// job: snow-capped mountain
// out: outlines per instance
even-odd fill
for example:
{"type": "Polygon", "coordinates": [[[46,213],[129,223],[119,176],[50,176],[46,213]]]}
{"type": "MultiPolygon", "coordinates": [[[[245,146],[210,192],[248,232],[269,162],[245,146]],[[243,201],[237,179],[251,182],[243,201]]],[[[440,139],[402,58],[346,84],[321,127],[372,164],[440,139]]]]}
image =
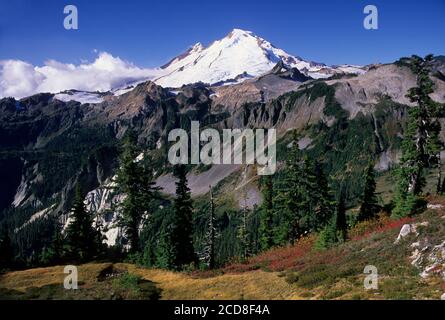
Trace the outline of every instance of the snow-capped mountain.
{"type": "MultiPolygon", "coordinates": [[[[80,71],[85,70],[98,69],[100,74],[82,74],[81,87],[68,87],[62,91],[56,91],[46,90],[52,92],[59,92],[54,98],[64,101],[74,100],[83,103],[99,103],[109,96],[118,96],[130,91],[139,83],[150,80],[164,87],[177,88],[187,84],[201,82],[216,86],[240,83],[246,80],[263,75],[269,72],[281,61],[288,68],[295,68],[305,75],[315,79],[329,77],[336,74],[360,74],[365,73],[366,68],[352,65],[328,66],[322,63],[312,62],[290,54],[283,50],[275,47],[271,43],[249,31],[234,29],[223,39],[215,41],[207,47],[198,43],[163,66],[153,69],[142,69],[120,59],[103,52],[93,64],[78,67],[75,75],[79,76],[80,71]],[[88,87],[85,91],[85,84],[90,76],[96,79],[101,76],[112,80],[114,86],[110,83],[104,86],[111,89],[107,91],[103,90],[104,85],[88,87]],[[123,73],[127,77],[122,77],[123,73]]],[[[73,68],[63,67],[64,72],[73,68]]],[[[69,79],[73,78],[70,74],[66,74],[69,79]]]]}
{"type": "Polygon", "coordinates": [[[291,55],[281,49],[274,47],[271,43],[249,31],[234,29],[225,38],[213,42],[209,47],[204,47],[201,43],[197,43],[188,50],[161,67],[163,75],[157,78],[154,82],[165,87],[178,87],[182,85],[201,81],[208,84],[222,83],[236,78],[238,82],[251,77],[259,76],[269,71],[281,60],[288,66],[297,68],[303,73],[313,78],[325,78],[337,73],[365,73],[361,67],[345,65],[345,66],[330,67],[323,64],[304,60],[299,57],[291,55]]]}

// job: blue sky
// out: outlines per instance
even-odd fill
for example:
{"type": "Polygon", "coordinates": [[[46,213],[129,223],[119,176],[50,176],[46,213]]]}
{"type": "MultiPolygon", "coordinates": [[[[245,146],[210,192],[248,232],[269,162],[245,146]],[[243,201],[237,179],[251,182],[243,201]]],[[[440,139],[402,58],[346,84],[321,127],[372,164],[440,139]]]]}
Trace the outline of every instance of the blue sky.
{"type": "Polygon", "coordinates": [[[0,0],[0,59],[20,59],[39,66],[49,59],[77,64],[84,60],[94,60],[96,54],[92,50],[105,51],[143,67],[155,67],[164,63],[198,41],[207,44],[226,35],[233,27],[250,30],[290,53],[304,58],[329,64],[353,63],[362,64],[393,61],[400,57],[413,54],[445,54],[445,0],[404,1],[388,0],[336,0],[332,1],[320,0],[305,1],[291,0],[283,1],[237,0],[216,1],[128,0],[124,1],[100,0],[66,0],[0,0]],[[79,12],[79,30],[69,32],[63,28],[63,7],[67,4],[77,5],[79,12]],[[371,31],[363,29],[363,8],[368,4],[375,4],[379,10],[379,30],[371,31]]]}

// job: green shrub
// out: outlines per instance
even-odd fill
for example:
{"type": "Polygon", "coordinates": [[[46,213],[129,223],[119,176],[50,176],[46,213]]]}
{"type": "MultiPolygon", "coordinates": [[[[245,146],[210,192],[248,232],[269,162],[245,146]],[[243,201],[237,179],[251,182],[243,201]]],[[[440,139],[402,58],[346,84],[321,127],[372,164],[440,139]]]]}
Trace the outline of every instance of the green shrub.
{"type": "Polygon", "coordinates": [[[115,295],[119,297],[132,300],[137,299],[142,299],[157,300],[160,296],[161,290],[157,288],[153,282],[146,280],[139,276],[126,272],[121,275],[117,278],[112,281],[112,286],[115,291],[115,295]]]}
{"type": "Polygon", "coordinates": [[[138,284],[142,279],[140,276],[134,275],[127,272],[126,272],[113,281],[113,285],[116,289],[120,289],[122,288],[124,289],[133,291],[133,293],[139,293],[140,291],[138,284]]]}
{"type": "Polygon", "coordinates": [[[333,274],[332,275],[333,270],[325,265],[315,265],[307,268],[302,271],[298,272],[297,274],[289,275],[286,279],[289,283],[293,283],[304,288],[311,289],[316,287],[320,285],[325,285],[333,282],[335,278],[333,274]]]}

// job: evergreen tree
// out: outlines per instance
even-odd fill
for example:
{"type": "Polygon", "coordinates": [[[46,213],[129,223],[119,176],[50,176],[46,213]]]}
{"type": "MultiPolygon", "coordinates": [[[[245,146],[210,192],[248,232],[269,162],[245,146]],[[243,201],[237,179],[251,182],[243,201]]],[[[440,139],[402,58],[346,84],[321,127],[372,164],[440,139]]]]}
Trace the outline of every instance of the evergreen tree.
{"type": "Polygon", "coordinates": [[[286,160],[286,167],[283,174],[283,179],[279,180],[277,187],[278,187],[277,194],[275,198],[275,209],[280,219],[280,225],[277,233],[275,242],[278,244],[284,244],[288,242],[292,243],[296,241],[303,232],[303,228],[301,224],[301,220],[303,212],[304,198],[303,200],[304,195],[302,191],[303,185],[302,180],[303,174],[301,168],[301,158],[300,151],[298,148],[297,137],[295,136],[289,156],[286,160]]]}
{"type": "Polygon", "coordinates": [[[246,260],[250,255],[250,244],[249,240],[248,221],[248,210],[246,206],[246,204],[245,203],[242,210],[241,223],[238,229],[238,238],[240,242],[240,251],[242,260],[246,260]]]}
{"type": "Polygon", "coordinates": [[[273,180],[271,175],[267,175],[269,176],[265,176],[265,183],[262,191],[263,195],[263,202],[261,206],[260,234],[261,250],[267,250],[271,248],[274,244],[274,224],[273,226],[274,218],[274,213],[273,200],[274,196],[273,191],[273,180]]]}
{"type": "Polygon", "coordinates": [[[103,233],[104,229],[100,219],[97,216],[97,218],[94,225],[95,233],[95,237],[94,241],[96,246],[96,254],[99,256],[103,256],[107,254],[107,250],[108,246],[105,242],[107,238],[103,233]]]}
{"type": "Polygon", "coordinates": [[[332,217],[330,222],[323,228],[319,234],[315,247],[319,249],[325,249],[329,248],[333,246],[338,242],[338,238],[336,222],[337,218],[335,215],[334,217],[332,217]]]}
{"type": "Polygon", "coordinates": [[[376,195],[376,189],[375,174],[374,169],[372,163],[370,163],[367,168],[365,172],[364,178],[365,182],[363,194],[362,196],[360,210],[356,221],[361,221],[368,220],[374,218],[380,209],[376,195]]]}
{"type": "Polygon", "coordinates": [[[445,191],[445,177],[444,177],[441,184],[440,194],[443,194],[445,191]]]}
{"type": "Polygon", "coordinates": [[[213,191],[210,186],[210,202],[209,217],[207,229],[206,236],[205,240],[206,242],[204,250],[204,260],[208,267],[212,270],[215,266],[215,244],[216,234],[215,217],[214,206],[213,191]]]}
{"type": "Polygon", "coordinates": [[[433,92],[434,82],[429,78],[430,66],[433,56],[430,55],[423,58],[414,55],[411,59],[411,68],[417,78],[417,86],[413,88],[409,89],[407,96],[415,105],[409,109],[407,127],[404,134],[404,139],[402,145],[402,154],[400,166],[398,172],[399,176],[397,190],[395,198],[395,207],[392,214],[399,217],[409,215],[414,211],[417,199],[425,184],[424,169],[431,166],[440,165],[440,155],[441,146],[439,135],[441,127],[438,119],[439,105],[431,99],[429,95],[433,92]]]}
{"type": "Polygon", "coordinates": [[[330,218],[330,220],[321,231],[317,240],[316,246],[320,249],[325,249],[333,246],[338,243],[344,242],[347,237],[347,226],[346,213],[345,198],[345,194],[343,186],[340,191],[340,194],[337,202],[335,215],[330,218]]]}
{"type": "Polygon", "coordinates": [[[77,185],[75,191],[75,196],[70,216],[71,220],[66,231],[67,249],[69,258],[81,261],[86,261],[96,257],[98,250],[98,246],[96,241],[97,237],[96,231],[93,225],[93,218],[91,214],[86,211],[83,195],[81,191],[80,185],[77,185]]]}
{"type": "Polygon", "coordinates": [[[143,221],[144,217],[150,215],[152,200],[159,197],[158,192],[159,188],[155,187],[152,168],[150,169],[148,156],[144,155],[143,159],[137,159],[139,154],[136,141],[136,136],[133,132],[129,132],[124,139],[124,149],[121,155],[120,164],[117,174],[115,190],[122,193],[126,196],[120,205],[122,213],[119,219],[119,226],[123,228],[130,245],[130,252],[134,253],[140,251],[139,235],[140,227],[143,221]]]}
{"type": "Polygon", "coordinates": [[[310,232],[320,230],[330,222],[334,213],[335,202],[332,198],[331,192],[327,181],[322,170],[321,165],[309,159],[306,155],[302,156],[295,138],[292,149],[287,160],[287,165],[284,172],[284,178],[279,181],[277,195],[275,199],[276,209],[282,216],[279,237],[279,243],[294,242],[303,235],[310,232]]]}
{"type": "MultiPolygon", "coordinates": [[[[322,168],[321,164],[315,161],[314,167],[315,175],[315,190],[312,186],[310,189],[312,195],[312,199],[315,203],[315,214],[314,219],[311,225],[312,230],[317,231],[324,227],[330,220],[334,214],[334,209],[336,202],[332,195],[331,189],[329,185],[328,180],[325,175],[322,168]]],[[[311,175],[309,171],[308,175],[311,175]]]]}
{"type": "Polygon", "coordinates": [[[172,235],[172,224],[166,228],[162,230],[159,239],[158,244],[156,248],[155,254],[156,258],[156,267],[164,269],[176,269],[176,262],[177,256],[176,247],[173,242],[172,235]]]}
{"type": "Polygon", "coordinates": [[[342,242],[346,241],[347,235],[347,227],[346,210],[346,206],[345,202],[346,202],[344,190],[342,186],[337,204],[336,213],[336,227],[337,241],[342,242]]]}
{"type": "Polygon", "coordinates": [[[176,197],[174,203],[174,217],[172,233],[172,243],[174,247],[174,251],[176,255],[174,264],[177,269],[197,261],[193,244],[193,204],[190,193],[190,190],[187,184],[186,171],[186,167],[183,165],[177,165],[174,169],[174,175],[177,179],[176,186],[176,197]]]}
{"type": "Polygon", "coordinates": [[[298,188],[299,196],[299,200],[298,215],[300,218],[299,226],[300,224],[300,234],[297,235],[296,239],[303,235],[308,233],[314,229],[315,229],[317,219],[315,211],[316,209],[318,196],[316,186],[317,188],[317,182],[316,180],[314,162],[310,160],[307,155],[303,155],[300,161],[300,170],[301,174],[300,179],[300,184],[298,188]]]}
{"type": "Polygon", "coordinates": [[[118,224],[123,228],[130,245],[130,251],[135,252],[139,250],[139,229],[141,220],[144,213],[144,209],[139,202],[140,198],[140,189],[141,183],[140,179],[142,174],[140,166],[136,159],[138,155],[138,151],[136,145],[136,137],[131,131],[124,139],[124,149],[120,161],[120,166],[118,170],[116,182],[119,190],[125,194],[125,198],[121,204],[122,213],[118,224]]]}
{"type": "Polygon", "coordinates": [[[14,258],[13,249],[11,243],[11,239],[9,233],[8,226],[5,224],[1,230],[0,233],[0,270],[5,269],[11,268],[12,267],[14,262],[14,258]]]}
{"type": "Polygon", "coordinates": [[[56,220],[54,223],[54,231],[51,242],[49,246],[44,248],[43,249],[40,256],[40,263],[47,265],[55,265],[61,263],[64,257],[64,238],[62,234],[62,228],[59,222],[56,220]]]}
{"type": "MultiPolygon", "coordinates": [[[[257,204],[253,204],[253,206],[251,210],[249,222],[249,242],[250,252],[253,256],[254,255],[258,254],[261,250],[260,228],[261,226],[261,213],[259,209],[257,204]]],[[[274,231],[272,234],[272,241],[273,239],[274,231]]]]}

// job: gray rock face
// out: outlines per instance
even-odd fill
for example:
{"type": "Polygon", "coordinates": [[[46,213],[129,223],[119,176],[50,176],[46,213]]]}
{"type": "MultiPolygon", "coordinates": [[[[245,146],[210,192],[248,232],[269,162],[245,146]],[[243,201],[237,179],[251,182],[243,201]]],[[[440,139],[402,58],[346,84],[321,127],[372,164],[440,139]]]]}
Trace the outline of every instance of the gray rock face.
{"type": "MultiPolygon", "coordinates": [[[[209,186],[213,187],[217,185],[220,181],[227,177],[234,172],[241,168],[241,165],[227,164],[213,166],[208,170],[201,173],[190,172],[187,176],[188,184],[192,195],[195,196],[201,195],[207,193],[209,190],[209,186]]],[[[172,174],[167,174],[160,177],[156,180],[156,185],[160,187],[164,193],[174,195],[176,188],[175,183],[176,181],[172,174]]]]}
{"type": "Polygon", "coordinates": [[[390,169],[399,162],[400,157],[402,153],[398,150],[394,150],[388,149],[381,153],[379,158],[376,164],[375,165],[374,169],[380,172],[382,172],[390,169]]]}
{"type": "Polygon", "coordinates": [[[411,234],[415,234],[417,236],[419,235],[418,230],[419,227],[424,227],[428,226],[428,222],[421,222],[423,223],[407,224],[403,225],[395,242],[396,243],[400,242],[401,240],[411,234]]]}
{"type": "Polygon", "coordinates": [[[274,99],[287,92],[297,90],[302,82],[287,78],[284,78],[274,74],[268,74],[261,77],[246,81],[240,84],[211,88],[214,92],[212,96],[212,105],[215,107],[220,106],[224,106],[227,110],[232,112],[246,103],[255,102],[261,102],[266,103],[273,99],[274,99]]]}
{"type": "Polygon", "coordinates": [[[413,232],[413,228],[411,224],[406,224],[404,225],[403,225],[395,242],[396,243],[400,242],[399,241],[413,232]]]}
{"type": "Polygon", "coordinates": [[[366,74],[350,79],[344,79],[328,81],[328,83],[337,85],[336,98],[341,104],[344,109],[348,110],[351,118],[354,118],[360,111],[364,114],[368,114],[373,111],[372,105],[376,104],[383,95],[389,96],[392,100],[405,105],[412,105],[405,96],[409,89],[415,86],[415,75],[406,67],[399,67],[392,64],[379,66],[370,70],[366,74]]]}

